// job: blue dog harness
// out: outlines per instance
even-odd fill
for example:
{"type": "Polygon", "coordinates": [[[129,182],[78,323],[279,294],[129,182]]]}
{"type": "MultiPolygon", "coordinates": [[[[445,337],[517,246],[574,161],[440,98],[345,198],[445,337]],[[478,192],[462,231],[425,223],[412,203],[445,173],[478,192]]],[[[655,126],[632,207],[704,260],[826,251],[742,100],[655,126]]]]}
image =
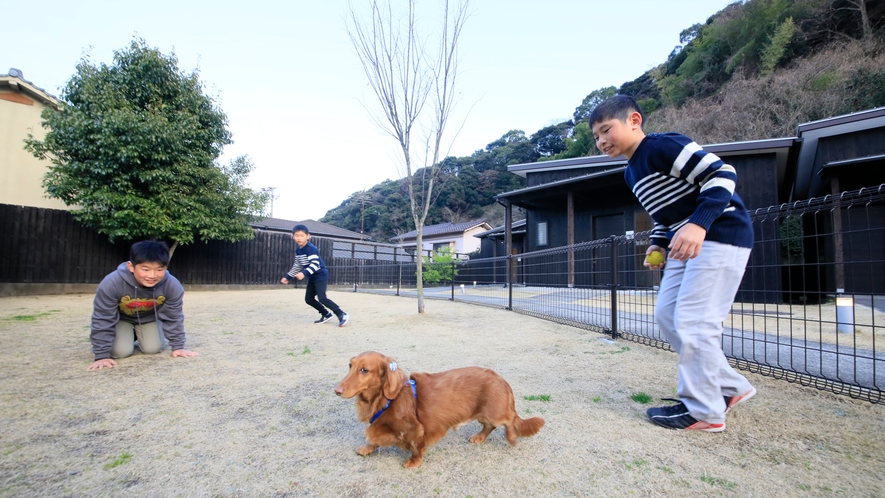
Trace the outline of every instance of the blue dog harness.
{"type": "MultiPolygon", "coordinates": [[[[384,407],[374,414],[370,420],[370,424],[374,422],[378,418],[388,409],[392,400],[388,399],[384,407]]],[[[409,380],[404,383],[404,385],[409,385],[413,393],[413,397],[417,399],[416,382],[413,380],[409,380]]]]}

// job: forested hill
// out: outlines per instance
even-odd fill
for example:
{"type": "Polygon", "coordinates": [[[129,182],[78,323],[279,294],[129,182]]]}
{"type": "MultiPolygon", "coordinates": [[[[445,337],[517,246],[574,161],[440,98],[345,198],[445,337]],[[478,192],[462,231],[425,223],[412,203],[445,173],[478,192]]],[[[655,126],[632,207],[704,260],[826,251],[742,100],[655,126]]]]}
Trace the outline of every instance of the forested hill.
{"type": "MultiPolygon", "coordinates": [[[[687,134],[702,144],[792,136],[798,124],[885,105],[885,0],[748,0],[735,2],[703,23],[687,27],[680,33],[680,43],[663,63],[623,85],[592,90],[576,109],[572,120],[549,126],[528,135],[522,130],[512,130],[469,156],[444,158],[444,179],[426,225],[482,218],[494,225],[503,224],[503,211],[493,200],[494,195],[524,186],[523,179],[506,171],[508,165],[597,154],[586,118],[598,102],[614,94],[632,95],[644,109],[646,132],[672,130],[687,134]]],[[[355,193],[319,221],[366,234],[385,243],[390,237],[413,230],[408,193],[403,180],[388,180],[363,192],[355,193]]]]}

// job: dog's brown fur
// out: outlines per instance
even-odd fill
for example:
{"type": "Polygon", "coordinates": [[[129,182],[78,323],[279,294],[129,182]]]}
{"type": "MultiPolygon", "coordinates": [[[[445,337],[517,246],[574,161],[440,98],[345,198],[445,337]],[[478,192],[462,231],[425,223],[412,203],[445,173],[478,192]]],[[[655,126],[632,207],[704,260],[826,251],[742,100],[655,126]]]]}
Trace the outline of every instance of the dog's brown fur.
{"type": "Polygon", "coordinates": [[[513,393],[508,383],[493,370],[477,367],[465,367],[437,373],[413,373],[409,378],[401,369],[391,370],[391,364],[396,360],[377,352],[369,351],[352,358],[348,373],[335,389],[336,394],[344,398],[356,397],[356,407],[359,421],[367,422],[391,400],[389,408],[366,428],[367,444],[356,449],[357,453],[364,456],[369,455],[379,446],[396,446],[412,453],[403,465],[408,468],[415,468],[421,465],[427,447],[437,443],[448,431],[477,419],[482,425],[482,429],[468,440],[473,443],[482,443],[497,426],[505,426],[507,441],[513,446],[517,438],[535,435],[544,425],[545,421],[537,416],[523,421],[516,413],[513,393]],[[407,382],[410,378],[416,382],[417,400],[407,382]]]}

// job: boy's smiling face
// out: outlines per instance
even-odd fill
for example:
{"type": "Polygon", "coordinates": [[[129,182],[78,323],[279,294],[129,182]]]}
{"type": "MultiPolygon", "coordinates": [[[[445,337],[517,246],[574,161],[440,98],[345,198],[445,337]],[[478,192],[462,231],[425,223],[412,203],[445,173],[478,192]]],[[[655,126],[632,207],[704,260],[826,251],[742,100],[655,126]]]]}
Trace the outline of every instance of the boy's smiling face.
{"type": "Polygon", "coordinates": [[[615,118],[597,122],[592,125],[593,134],[596,144],[600,151],[612,158],[622,155],[630,159],[644,136],[641,126],[643,117],[637,112],[631,112],[625,121],[615,118]]]}
{"type": "Polygon", "coordinates": [[[157,262],[144,262],[133,265],[131,262],[127,262],[128,269],[133,275],[138,285],[147,288],[152,288],[165,277],[166,270],[166,266],[157,262]]]}

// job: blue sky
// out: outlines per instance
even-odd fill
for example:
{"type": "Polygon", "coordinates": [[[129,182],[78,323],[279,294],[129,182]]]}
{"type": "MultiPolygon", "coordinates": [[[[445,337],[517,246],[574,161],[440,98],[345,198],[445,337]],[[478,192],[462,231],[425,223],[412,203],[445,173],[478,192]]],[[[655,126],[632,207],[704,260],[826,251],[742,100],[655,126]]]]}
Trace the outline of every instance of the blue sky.
{"type": "MultiPolygon", "coordinates": [[[[234,143],[225,148],[223,161],[248,153],[257,167],[250,178],[252,188],[275,187],[274,217],[296,220],[318,219],[353,193],[388,179],[400,178],[397,143],[374,124],[365,108],[378,109],[344,28],[348,1],[250,1],[158,0],[149,3],[87,0],[75,3],[50,0],[33,3],[5,1],[2,6],[5,41],[0,49],[0,74],[13,67],[23,71],[25,79],[55,95],[74,72],[76,64],[87,52],[95,63],[111,63],[114,50],[128,46],[134,36],[144,37],[149,45],[177,55],[180,68],[189,71],[198,68],[208,93],[216,97],[227,116],[234,143]]],[[[461,44],[460,104],[455,113],[456,123],[465,122],[462,131],[451,141],[450,155],[467,156],[515,128],[529,135],[547,125],[569,119],[586,94],[606,86],[619,86],[666,60],[682,30],[707,18],[732,2],[724,0],[625,0],[613,2],[593,0],[473,0],[461,44]]],[[[420,21],[432,26],[437,0],[418,0],[424,10],[420,21]]],[[[357,9],[363,9],[368,0],[351,0],[357,9]]]]}

